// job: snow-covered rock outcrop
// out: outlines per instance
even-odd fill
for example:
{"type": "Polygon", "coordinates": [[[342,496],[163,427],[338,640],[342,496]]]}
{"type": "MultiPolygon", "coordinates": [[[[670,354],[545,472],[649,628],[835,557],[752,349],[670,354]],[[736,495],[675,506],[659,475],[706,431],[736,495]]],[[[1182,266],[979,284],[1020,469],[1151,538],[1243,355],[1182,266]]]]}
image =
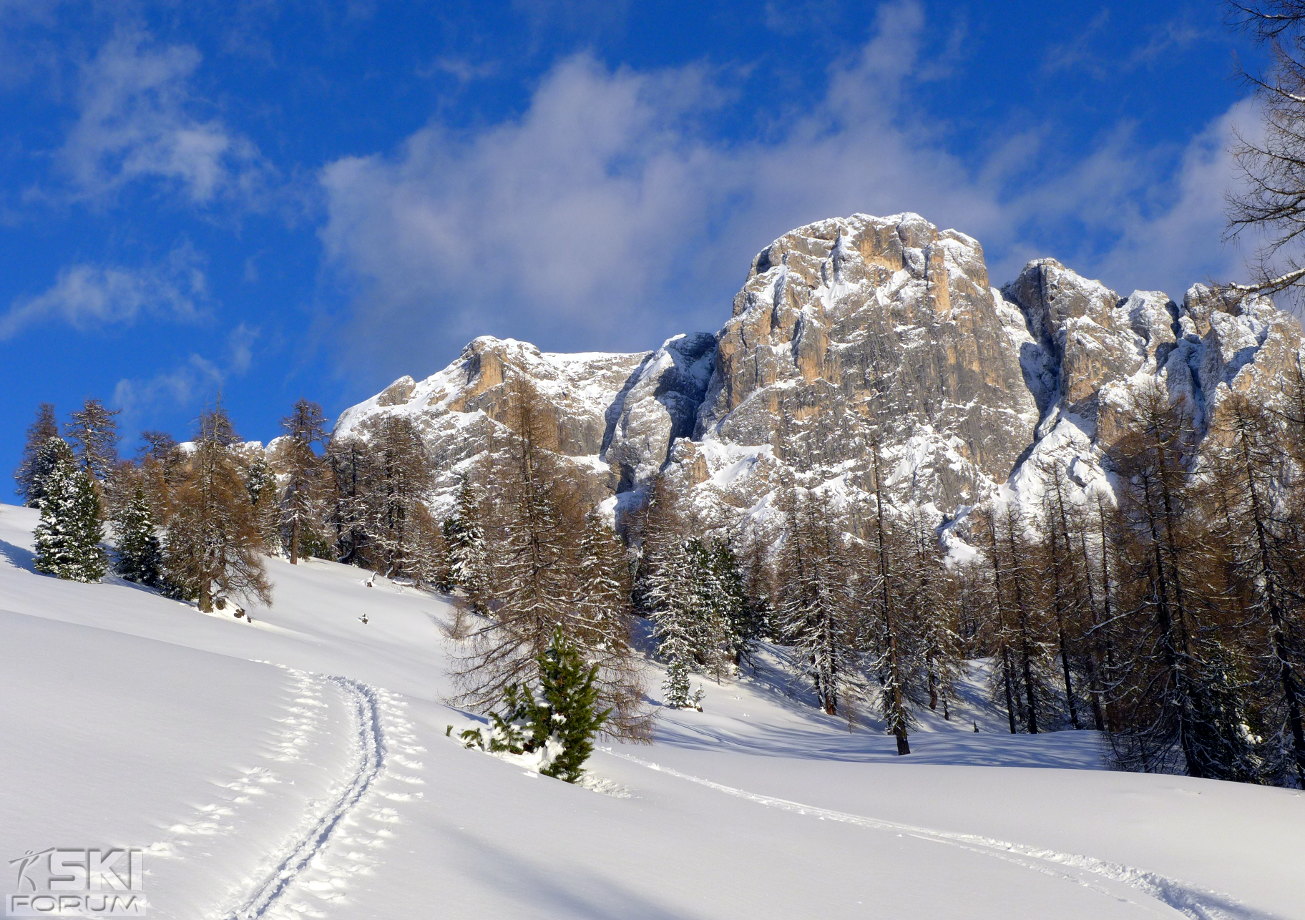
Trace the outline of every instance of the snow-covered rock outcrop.
{"type": "Polygon", "coordinates": [[[786,480],[825,487],[855,515],[869,486],[871,452],[877,443],[888,481],[899,496],[949,517],[1007,484],[1030,495],[1050,469],[1079,486],[1105,482],[1104,452],[1123,429],[1139,388],[1158,380],[1189,404],[1199,426],[1207,427],[1229,389],[1256,390],[1272,402],[1303,345],[1300,326],[1263,297],[1226,294],[1197,284],[1178,305],[1162,292],[1136,292],[1126,298],[1050,259],[1035,260],[1002,290],[991,286],[980,243],[955,230],[940,230],[915,213],[876,218],[861,214],[814,223],[783,235],[758,255],[721,331],[676,336],[654,351],[635,354],[547,354],[526,343],[485,337],[472,341],[453,364],[419,383],[407,376],[341,416],[336,434],[364,433],[369,420],[386,413],[405,413],[419,425],[440,475],[440,503],[497,426],[508,424],[507,383],[515,374],[531,381],[556,432],[555,448],[570,459],[596,503],[618,497],[635,500],[653,475],[662,470],[716,526],[773,508],[774,491],[786,480]]]}

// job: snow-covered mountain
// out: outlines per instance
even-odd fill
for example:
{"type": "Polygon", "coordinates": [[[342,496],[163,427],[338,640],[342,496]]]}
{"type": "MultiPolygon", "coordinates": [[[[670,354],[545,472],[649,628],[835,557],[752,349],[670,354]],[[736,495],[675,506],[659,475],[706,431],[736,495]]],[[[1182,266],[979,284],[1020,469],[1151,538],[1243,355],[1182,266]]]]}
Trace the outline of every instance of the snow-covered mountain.
{"type": "Polygon", "coordinates": [[[598,504],[633,498],[660,469],[715,525],[763,515],[786,477],[845,498],[855,527],[858,495],[866,492],[871,445],[877,443],[899,495],[949,518],[1007,484],[1028,495],[1047,469],[1082,487],[1103,482],[1102,453],[1119,434],[1137,391],[1156,380],[1184,399],[1204,430],[1230,389],[1253,391],[1272,401],[1302,347],[1301,327],[1264,297],[1227,294],[1196,284],[1178,304],[1161,292],[1136,292],[1125,298],[1048,258],[1032,262],[1001,290],[991,284],[979,241],[953,230],[940,230],[916,214],[875,217],[861,214],[809,224],[775,240],[755,258],[729,318],[716,334],[677,335],[654,351],[634,355],[548,354],[522,342],[484,337],[470,343],[455,363],[419,383],[407,376],[341,416],[336,434],[362,433],[379,414],[408,414],[423,432],[446,496],[493,428],[507,421],[505,382],[517,375],[533,383],[557,429],[556,447],[571,459],[598,504]]]}
{"type": "MultiPolygon", "coordinates": [[[[117,874],[132,890],[106,889],[99,873],[69,874],[55,894],[142,895],[152,920],[379,920],[438,917],[537,920],[789,920],[806,917],[1109,920],[1178,917],[1230,920],[1303,920],[1299,862],[1305,846],[1305,797],[1298,791],[1180,777],[1105,772],[1099,735],[1086,731],[1011,736],[973,681],[966,682],[951,723],[923,712],[910,757],[897,758],[893,740],[873,720],[830,718],[790,689],[769,655],[756,675],[706,688],[705,711],[661,709],[652,745],[601,744],[586,788],[545,778],[459,744],[444,732],[472,718],[448,705],[453,606],[445,599],[329,562],[268,560],[276,607],[249,606],[253,622],[197,610],[118,580],[88,586],[32,572],[33,510],[0,505],[0,735],[7,743],[0,769],[0,897],[50,897],[50,848],[65,865],[118,849],[117,874]]],[[[661,665],[647,661],[649,687],[661,684],[661,665]]]]}

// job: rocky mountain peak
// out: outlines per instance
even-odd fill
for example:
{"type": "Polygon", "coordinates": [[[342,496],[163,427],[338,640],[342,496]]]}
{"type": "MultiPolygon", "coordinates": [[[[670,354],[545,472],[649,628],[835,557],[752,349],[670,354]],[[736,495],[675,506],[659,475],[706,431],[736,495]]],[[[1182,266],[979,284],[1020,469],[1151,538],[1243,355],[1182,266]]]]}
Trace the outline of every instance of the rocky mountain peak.
{"type": "Polygon", "coordinates": [[[506,382],[518,375],[534,385],[556,430],[556,449],[569,458],[596,502],[636,501],[652,475],[664,472],[712,524],[727,525],[762,513],[785,480],[823,487],[855,513],[864,504],[870,455],[877,449],[899,497],[949,517],[1006,484],[1033,493],[1046,469],[1061,469],[1082,486],[1109,484],[1100,457],[1127,420],[1137,388],[1159,379],[1205,423],[1230,388],[1275,390],[1275,379],[1301,353],[1301,328],[1264,298],[1240,296],[1196,284],[1178,305],[1164,293],[1141,291],[1124,297],[1049,258],[1032,261],[1002,290],[992,287],[979,241],[908,212],[883,218],[862,214],[819,221],[784,234],[757,254],[720,332],[673,336],[655,350],[633,354],[551,354],[519,341],[483,336],[470,343],[449,367],[419,382],[406,376],[342,416],[336,433],[364,433],[369,420],[387,413],[406,413],[419,424],[444,483],[436,502],[449,496],[457,476],[477,455],[494,427],[508,424],[506,382]]]}

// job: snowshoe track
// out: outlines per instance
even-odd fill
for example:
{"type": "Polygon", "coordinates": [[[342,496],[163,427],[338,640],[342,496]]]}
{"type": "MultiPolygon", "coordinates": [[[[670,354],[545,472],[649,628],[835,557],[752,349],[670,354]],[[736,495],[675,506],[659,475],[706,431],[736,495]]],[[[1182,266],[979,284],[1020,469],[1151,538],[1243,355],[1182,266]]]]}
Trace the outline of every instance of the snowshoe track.
{"type": "Polygon", "coordinates": [[[768,795],[753,793],[669,768],[626,754],[604,749],[610,755],[668,775],[765,806],[825,820],[856,825],[956,847],[1078,884],[1110,897],[1117,897],[1118,893],[1105,886],[1102,882],[1126,886],[1150,898],[1179,915],[1196,920],[1282,920],[1276,916],[1248,908],[1229,895],[1205,889],[1143,869],[1087,856],[1067,853],[975,835],[942,831],[817,807],[768,795]]]}
{"type": "Polygon", "coordinates": [[[224,914],[224,920],[262,920],[295,883],[332,838],[343,821],[356,810],[386,766],[387,747],[381,721],[381,707],[376,690],[356,680],[338,676],[321,676],[320,681],[336,686],[351,705],[355,734],[356,760],[351,779],[331,801],[308,830],[282,852],[274,867],[239,906],[224,914]]]}

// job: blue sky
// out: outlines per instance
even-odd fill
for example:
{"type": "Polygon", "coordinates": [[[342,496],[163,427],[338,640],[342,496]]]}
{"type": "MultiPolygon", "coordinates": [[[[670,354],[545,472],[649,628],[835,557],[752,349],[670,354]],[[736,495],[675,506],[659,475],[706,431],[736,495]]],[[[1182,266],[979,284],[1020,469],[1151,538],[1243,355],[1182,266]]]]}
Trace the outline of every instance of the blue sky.
{"type": "Polygon", "coordinates": [[[0,0],[0,345],[5,397],[0,403],[0,468],[11,471],[38,402],[54,401],[62,417],[92,395],[120,408],[128,454],[141,428],[165,429],[182,439],[219,392],[244,437],[266,440],[296,398],[317,399],[332,415],[403,374],[433,374],[482,332],[528,339],[549,350],[644,350],[681,331],[719,328],[754,253],[788,229],[825,216],[913,211],[982,240],[995,284],[1010,280],[1028,258],[1049,255],[1119,290],[1162,289],[1177,297],[1194,281],[1244,278],[1247,253],[1221,242],[1223,197],[1236,175],[1226,149],[1232,130],[1255,131],[1255,111],[1235,73],[1237,57],[1254,66],[1257,51],[1226,26],[1219,3],[845,2],[388,2],[0,0]]]}

